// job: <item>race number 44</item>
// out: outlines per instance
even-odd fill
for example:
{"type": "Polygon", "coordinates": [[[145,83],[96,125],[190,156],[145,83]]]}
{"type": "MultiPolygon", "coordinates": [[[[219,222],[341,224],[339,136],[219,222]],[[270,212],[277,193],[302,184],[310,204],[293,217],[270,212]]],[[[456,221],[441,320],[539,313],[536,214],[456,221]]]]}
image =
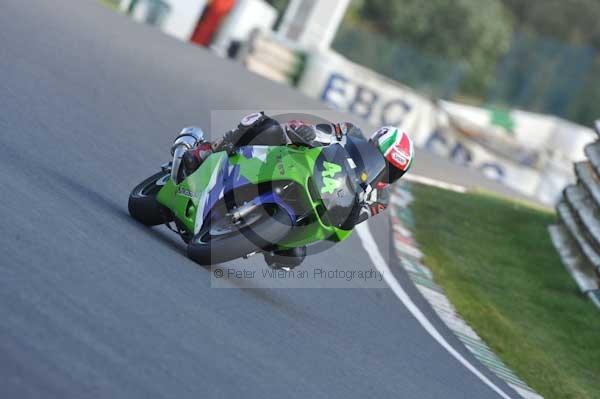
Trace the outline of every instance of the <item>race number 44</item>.
{"type": "Polygon", "coordinates": [[[320,193],[327,193],[331,194],[340,186],[340,181],[333,178],[342,170],[341,166],[337,164],[325,161],[323,164],[324,169],[321,174],[323,182],[323,186],[320,193]]]}

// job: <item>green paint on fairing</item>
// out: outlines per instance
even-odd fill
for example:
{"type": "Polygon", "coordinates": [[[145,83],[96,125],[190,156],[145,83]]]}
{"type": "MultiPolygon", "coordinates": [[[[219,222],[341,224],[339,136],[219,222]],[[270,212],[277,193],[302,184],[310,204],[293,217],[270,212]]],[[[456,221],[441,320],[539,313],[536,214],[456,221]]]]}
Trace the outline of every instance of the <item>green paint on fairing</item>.
{"type": "MultiPolygon", "coordinates": [[[[302,246],[324,240],[342,241],[351,234],[351,230],[344,230],[324,224],[316,212],[317,207],[322,205],[320,198],[312,198],[309,192],[308,185],[309,178],[313,175],[317,158],[321,152],[321,148],[308,148],[302,147],[296,148],[283,146],[273,147],[266,147],[256,146],[252,158],[247,158],[239,153],[229,157],[229,165],[239,165],[239,174],[254,185],[278,180],[293,181],[303,188],[305,199],[316,216],[316,221],[307,225],[294,227],[291,233],[277,245],[284,248],[290,248],[302,246]]],[[[221,167],[221,162],[227,162],[227,155],[223,152],[210,155],[195,172],[176,186],[170,178],[157,195],[158,201],[172,211],[176,218],[180,220],[188,231],[194,232],[197,212],[204,188],[208,186],[214,171],[221,167]]]]}
{"type": "Polygon", "coordinates": [[[219,167],[227,158],[226,153],[221,152],[213,154],[208,158],[204,162],[194,173],[177,185],[170,179],[167,182],[157,195],[157,201],[170,209],[174,214],[176,218],[182,222],[187,230],[193,232],[196,219],[196,211],[198,207],[199,200],[202,195],[203,189],[208,185],[212,175],[212,171],[219,167]]]}

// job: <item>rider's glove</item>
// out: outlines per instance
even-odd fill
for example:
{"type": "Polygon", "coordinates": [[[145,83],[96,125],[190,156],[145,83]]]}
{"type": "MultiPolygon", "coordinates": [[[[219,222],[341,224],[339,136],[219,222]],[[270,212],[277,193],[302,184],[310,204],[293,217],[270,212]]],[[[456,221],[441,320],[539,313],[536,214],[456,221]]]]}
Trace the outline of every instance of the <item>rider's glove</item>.
{"type": "Polygon", "coordinates": [[[386,205],[385,205],[381,203],[377,202],[375,203],[369,204],[369,209],[372,217],[382,212],[386,209],[386,205]]]}
{"type": "Polygon", "coordinates": [[[212,152],[211,144],[206,142],[198,144],[195,148],[187,151],[183,156],[182,161],[186,171],[189,174],[193,173],[212,152]]]}

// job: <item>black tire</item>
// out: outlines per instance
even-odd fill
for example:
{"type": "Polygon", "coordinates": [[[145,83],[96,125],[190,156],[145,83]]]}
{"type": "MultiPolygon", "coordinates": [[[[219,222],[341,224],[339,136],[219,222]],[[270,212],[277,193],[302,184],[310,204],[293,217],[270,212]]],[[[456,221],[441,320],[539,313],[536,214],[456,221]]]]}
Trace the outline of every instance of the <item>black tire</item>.
{"type": "Polygon", "coordinates": [[[210,226],[206,226],[188,243],[187,252],[189,258],[202,265],[211,265],[230,261],[244,256],[255,251],[269,248],[285,237],[291,230],[292,224],[286,212],[277,207],[271,213],[263,212],[259,220],[227,235],[219,236],[210,236],[209,232],[210,226]]]}
{"type": "Polygon", "coordinates": [[[170,173],[163,170],[148,178],[136,186],[132,191],[129,197],[128,205],[128,209],[131,216],[138,221],[147,226],[153,226],[163,224],[169,221],[169,214],[161,204],[157,201],[156,196],[162,187],[155,183],[170,173]]]}

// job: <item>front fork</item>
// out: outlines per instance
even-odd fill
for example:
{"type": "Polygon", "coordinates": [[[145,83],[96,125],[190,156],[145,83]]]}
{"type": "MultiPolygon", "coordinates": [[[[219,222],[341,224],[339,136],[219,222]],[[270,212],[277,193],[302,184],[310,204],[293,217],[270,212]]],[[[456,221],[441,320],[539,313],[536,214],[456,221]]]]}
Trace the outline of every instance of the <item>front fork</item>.
{"type": "Polygon", "coordinates": [[[200,127],[185,127],[179,134],[175,140],[171,148],[171,151],[173,158],[171,165],[171,178],[175,184],[180,183],[179,178],[179,171],[181,167],[182,159],[186,151],[190,150],[199,144],[205,141],[204,133],[200,127]]]}

